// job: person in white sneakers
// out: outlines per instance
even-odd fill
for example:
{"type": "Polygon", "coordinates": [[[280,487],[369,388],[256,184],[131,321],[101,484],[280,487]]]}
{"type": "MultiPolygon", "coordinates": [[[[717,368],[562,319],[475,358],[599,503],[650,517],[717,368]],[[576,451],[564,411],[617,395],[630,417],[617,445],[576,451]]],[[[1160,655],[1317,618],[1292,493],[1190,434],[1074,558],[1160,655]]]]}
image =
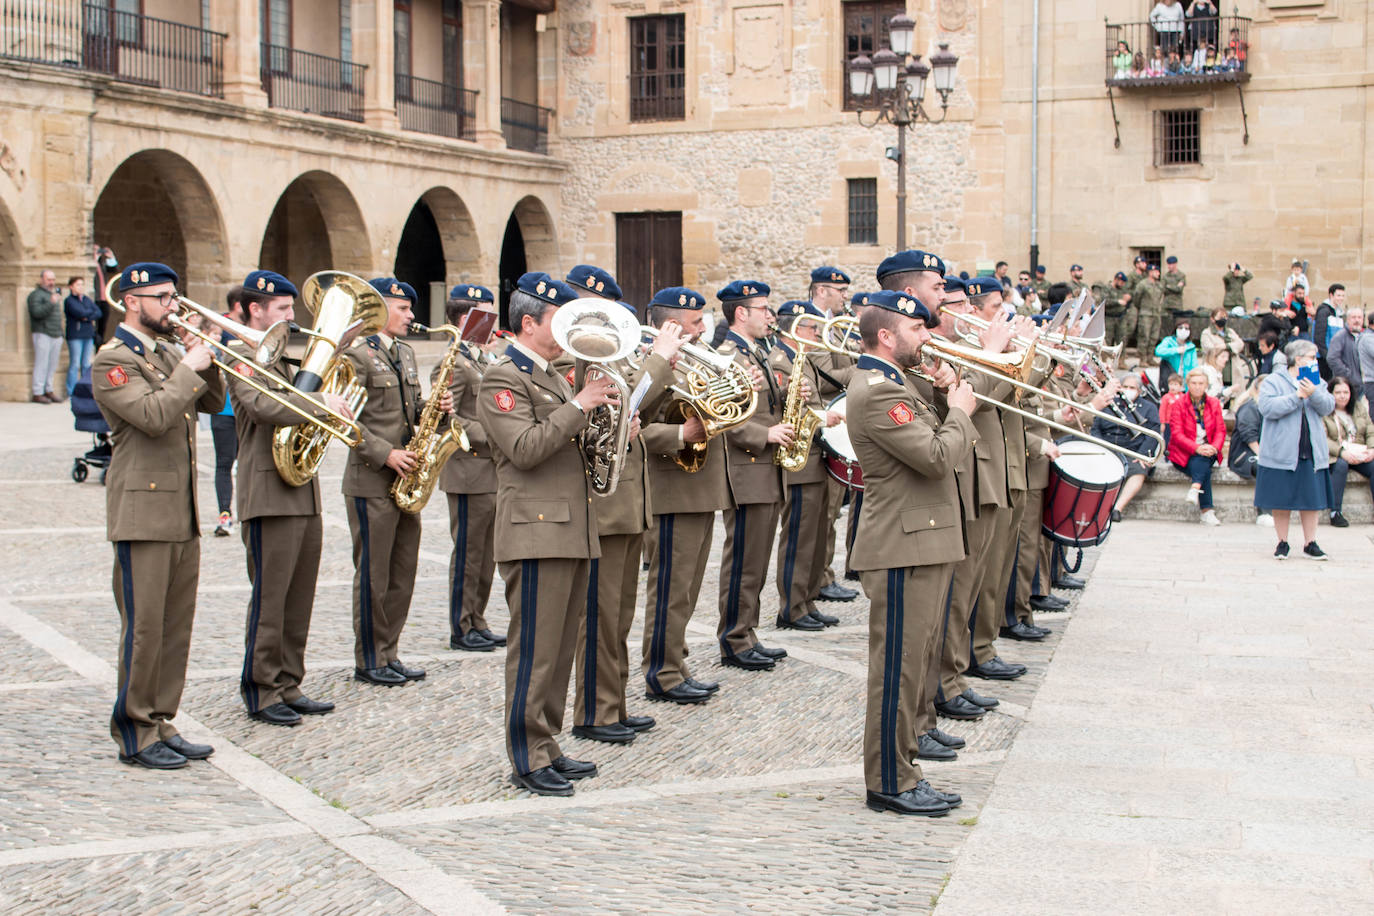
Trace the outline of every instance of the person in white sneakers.
{"type": "Polygon", "coordinates": [[[1217,399],[1207,394],[1208,376],[1200,367],[1195,367],[1186,374],[1187,396],[1175,399],[1167,407],[1167,418],[1160,417],[1171,429],[1168,447],[1168,456],[1171,463],[1190,477],[1191,485],[1184,497],[1200,509],[1200,522],[1213,526],[1221,524],[1213,508],[1211,484],[1212,473],[1222,454],[1226,433],[1222,407],[1217,399]]]}

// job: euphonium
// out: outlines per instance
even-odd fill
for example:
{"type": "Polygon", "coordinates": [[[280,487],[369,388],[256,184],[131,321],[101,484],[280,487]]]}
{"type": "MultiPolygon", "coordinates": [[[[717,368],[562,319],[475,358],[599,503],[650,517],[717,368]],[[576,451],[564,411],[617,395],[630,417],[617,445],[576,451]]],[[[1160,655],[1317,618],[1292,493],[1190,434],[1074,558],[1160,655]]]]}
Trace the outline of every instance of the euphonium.
{"type": "MultiPolygon", "coordinates": [[[[304,392],[339,395],[344,399],[353,415],[357,416],[367,401],[366,389],[357,381],[353,367],[342,353],[358,336],[375,333],[385,325],[387,314],[386,301],[366,281],[345,272],[323,271],[310,276],[302,286],[302,302],[315,316],[315,328],[305,331],[311,339],[294,380],[294,387],[304,392]]],[[[318,425],[298,424],[277,428],[273,437],[273,461],[282,479],[291,486],[302,486],[316,475],[333,435],[318,425]]]]}
{"type": "MultiPolygon", "coordinates": [[[[794,472],[799,471],[806,465],[814,435],[824,422],[824,414],[807,405],[803,387],[806,349],[810,342],[787,331],[780,331],[796,347],[783,408],[782,423],[793,426],[794,438],[791,446],[779,445],[774,454],[774,463],[786,471],[794,472]]],[[[801,316],[796,321],[804,321],[807,317],[801,316]]]]}
{"type": "Polygon", "coordinates": [[[403,448],[417,455],[416,464],[410,472],[398,476],[389,492],[399,509],[417,515],[427,503],[438,481],[443,465],[456,450],[470,448],[468,438],[457,418],[451,418],[441,429],[439,424],[445,415],[439,405],[451,382],[462,341],[460,329],[448,324],[431,328],[419,323],[411,323],[412,333],[445,333],[452,336],[452,342],[439,366],[431,391],[412,436],[403,448]]]}
{"type": "Polygon", "coordinates": [[[611,363],[624,359],[640,344],[640,328],[633,314],[616,302],[609,300],[581,299],[558,308],[552,320],[551,333],[558,345],[576,359],[579,373],[589,377],[599,374],[610,380],[618,390],[618,402],[599,406],[589,411],[587,427],[579,434],[579,445],[594,491],[601,495],[610,495],[617,487],[629,440],[629,409],[630,391],[624,379],[609,367],[611,363]]]}

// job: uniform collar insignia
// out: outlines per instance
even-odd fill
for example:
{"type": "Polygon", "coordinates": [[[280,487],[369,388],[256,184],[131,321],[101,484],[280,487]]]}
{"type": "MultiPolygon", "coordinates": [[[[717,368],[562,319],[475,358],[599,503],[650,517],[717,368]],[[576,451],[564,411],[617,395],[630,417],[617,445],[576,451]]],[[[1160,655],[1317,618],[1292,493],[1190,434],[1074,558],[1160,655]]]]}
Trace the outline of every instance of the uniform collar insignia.
{"type": "Polygon", "coordinates": [[[877,370],[892,382],[900,385],[904,384],[904,379],[898,369],[882,359],[868,354],[864,354],[859,357],[856,368],[863,370],[877,370]]]}
{"type": "Polygon", "coordinates": [[[533,377],[535,366],[533,362],[523,351],[513,345],[508,345],[505,354],[519,370],[533,377]]]}
{"type": "Polygon", "coordinates": [[[115,337],[121,341],[135,353],[141,356],[145,353],[143,345],[136,336],[121,325],[116,328],[115,333],[115,337]]]}
{"type": "Polygon", "coordinates": [[[747,353],[753,352],[754,348],[754,344],[744,339],[742,336],[732,330],[727,332],[726,339],[734,342],[738,348],[747,353]]]}

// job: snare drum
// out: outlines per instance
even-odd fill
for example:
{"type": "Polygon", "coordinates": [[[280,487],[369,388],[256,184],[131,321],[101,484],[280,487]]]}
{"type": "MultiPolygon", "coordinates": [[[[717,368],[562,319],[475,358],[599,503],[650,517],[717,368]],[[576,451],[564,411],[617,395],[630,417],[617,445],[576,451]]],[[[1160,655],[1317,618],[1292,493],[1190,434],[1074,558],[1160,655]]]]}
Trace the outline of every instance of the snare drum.
{"type": "MultiPolygon", "coordinates": [[[[863,491],[862,472],[848,434],[847,424],[843,423],[822,429],[819,435],[824,461],[828,474],[838,482],[853,490],[863,491]]],[[[847,406],[847,395],[841,394],[830,403],[826,409],[844,414],[847,406]]]]}
{"type": "Polygon", "coordinates": [[[1057,443],[1062,453],[1051,465],[1049,483],[1045,493],[1042,520],[1043,533],[1058,543],[1079,548],[1100,544],[1107,538],[1111,523],[1110,514],[1124,480],[1123,464],[1114,452],[1096,443],[1074,439],[1066,439],[1057,443]]]}

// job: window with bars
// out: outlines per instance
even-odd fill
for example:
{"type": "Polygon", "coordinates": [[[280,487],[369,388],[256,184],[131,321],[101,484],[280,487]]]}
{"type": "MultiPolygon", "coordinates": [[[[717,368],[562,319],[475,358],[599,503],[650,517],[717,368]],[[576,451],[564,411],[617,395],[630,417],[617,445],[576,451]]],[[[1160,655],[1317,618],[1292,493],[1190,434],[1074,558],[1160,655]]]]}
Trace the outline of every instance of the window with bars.
{"type": "Polygon", "coordinates": [[[638,17],[629,20],[631,59],[630,84],[630,121],[647,121],[681,119],[685,117],[685,15],[638,17]]]}
{"type": "Polygon", "coordinates": [[[875,178],[848,179],[848,243],[852,245],[872,245],[878,243],[877,228],[877,194],[875,178]]]}
{"type": "Polygon", "coordinates": [[[850,92],[848,77],[848,62],[861,55],[871,57],[879,49],[890,46],[889,23],[891,18],[906,11],[905,0],[846,0],[842,4],[845,32],[844,57],[841,75],[844,110],[856,110],[862,107],[850,92]]]}
{"type": "Polygon", "coordinates": [[[440,81],[448,85],[460,87],[464,84],[462,69],[462,9],[460,0],[443,0],[442,7],[442,75],[440,81]]]}
{"type": "Polygon", "coordinates": [[[1200,163],[1200,109],[1195,109],[1159,110],[1155,114],[1154,147],[1154,166],[1164,166],[1200,163]]]}

